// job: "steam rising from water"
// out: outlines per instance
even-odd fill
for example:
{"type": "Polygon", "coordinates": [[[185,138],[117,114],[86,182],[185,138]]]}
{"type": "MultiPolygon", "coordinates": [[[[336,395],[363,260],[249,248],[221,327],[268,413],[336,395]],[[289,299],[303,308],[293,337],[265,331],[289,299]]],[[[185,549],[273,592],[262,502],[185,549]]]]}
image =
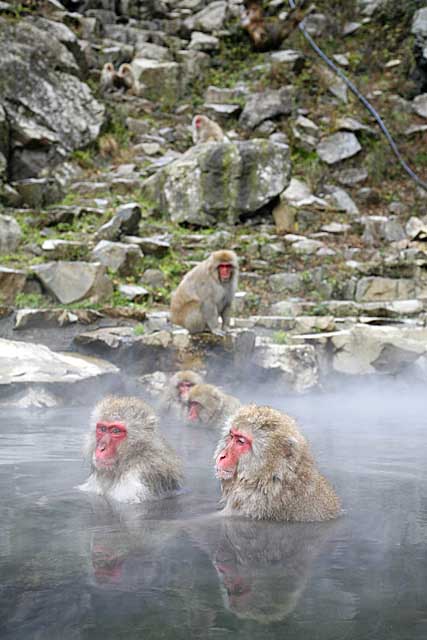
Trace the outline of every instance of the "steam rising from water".
{"type": "Polygon", "coordinates": [[[296,417],[310,444],[322,472],[333,482],[347,512],[337,521],[320,525],[276,524],[206,517],[216,511],[219,491],[211,463],[218,434],[171,422],[163,425],[165,434],[186,463],[188,494],[143,506],[109,504],[101,498],[88,496],[73,489],[88,476],[79,451],[91,408],[4,413],[0,441],[0,627],[2,640],[128,638],[266,638],[359,638],[424,640],[427,629],[425,613],[427,518],[425,391],[395,382],[371,381],[332,393],[293,397],[265,393],[262,388],[241,389],[240,398],[277,407],[296,417]]]}

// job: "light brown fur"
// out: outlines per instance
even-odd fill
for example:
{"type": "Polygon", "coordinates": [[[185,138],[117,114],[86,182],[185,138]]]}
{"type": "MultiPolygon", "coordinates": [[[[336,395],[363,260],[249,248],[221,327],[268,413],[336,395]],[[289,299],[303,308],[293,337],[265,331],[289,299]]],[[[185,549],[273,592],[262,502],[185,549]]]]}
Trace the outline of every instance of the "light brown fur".
{"type": "Polygon", "coordinates": [[[236,398],[230,395],[225,394],[218,388],[213,385],[207,384],[198,384],[193,387],[190,392],[188,398],[188,403],[197,402],[200,406],[198,424],[209,427],[222,428],[229,417],[238,411],[241,402],[236,398]]]}
{"type": "Polygon", "coordinates": [[[183,279],[171,298],[171,321],[186,328],[191,333],[197,333],[205,331],[221,334],[228,328],[229,324],[232,303],[238,284],[238,260],[236,255],[233,251],[221,250],[212,253],[209,258],[192,269],[183,279]],[[218,273],[218,266],[223,263],[230,263],[233,267],[233,274],[231,280],[227,282],[221,282],[218,273]],[[219,325],[219,316],[222,320],[222,332],[219,325]]]}
{"type": "MultiPolygon", "coordinates": [[[[243,407],[233,418],[232,427],[252,438],[252,450],[240,456],[234,478],[221,480],[225,515],[242,515],[258,520],[307,521],[320,521],[336,518],[340,511],[340,502],[330,484],[317,470],[306,440],[299,431],[294,420],[288,416],[266,406],[249,405],[243,407]]],[[[215,460],[226,447],[230,424],[224,430],[216,451],[215,460]]]]}
{"type": "Polygon", "coordinates": [[[206,116],[200,115],[195,115],[192,121],[192,136],[194,144],[210,142],[221,142],[227,139],[221,127],[211,119],[206,116]],[[198,128],[196,125],[197,121],[201,124],[198,128]]]}
{"type": "Polygon", "coordinates": [[[108,61],[103,67],[101,72],[100,83],[100,89],[101,93],[105,93],[114,89],[115,84],[116,80],[116,72],[112,63],[108,61]]]}
{"type": "Polygon", "coordinates": [[[160,433],[158,419],[150,405],[135,397],[107,396],[97,404],[92,414],[85,449],[86,457],[91,461],[92,473],[86,484],[79,486],[83,490],[94,492],[124,502],[138,502],[171,494],[180,488],[182,480],[181,463],[169,445],[160,433]],[[97,421],[119,421],[125,424],[128,434],[127,438],[118,445],[119,454],[117,463],[114,468],[100,469],[94,465],[94,456],[96,443],[95,430],[97,421]]]}
{"type": "Polygon", "coordinates": [[[180,417],[184,417],[186,414],[186,410],[187,402],[184,403],[179,391],[179,384],[184,381],[195,385],[203,383],[203,378],[198,374],[189,370],[184,370],[176,373],[171,377],[167,384],[160,403],[161,411],[166,413],[171,412],[177,413],[180,417]]]}
{"type": "Polygon", "coordinates": [[[247,31],[251,41],[254,50],[259,51],[267,51],[279,48],[285,38],[286,39],[314,7],[304,10],[306,4],[306,0],[302,0],[299,5],[290,11],[285,21],[283,21],[276,17],[265,17],[261,6],[256,0],[245,2],[248,10],[243,14],[241,23],[243,28],[247,31]]]}

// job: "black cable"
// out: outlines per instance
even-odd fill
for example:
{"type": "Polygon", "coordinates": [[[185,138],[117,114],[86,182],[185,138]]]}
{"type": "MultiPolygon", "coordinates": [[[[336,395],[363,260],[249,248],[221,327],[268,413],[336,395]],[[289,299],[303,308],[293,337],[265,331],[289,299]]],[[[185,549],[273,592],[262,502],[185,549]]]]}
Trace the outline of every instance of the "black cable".
{"type": "MultiPolygon", "coordinates": [[[[404,159],[381,117],[375,109],[361,93],[353,83],[328,57],[318,46],[306,30],[301,22],[298,27],[310,45],[319,56],[335,74],[339,76],[353,93],[371,114],[379,125],[393,152],[402,167],[412,180],[423,189],[427,192],[427,183],[422,180],[409,166],[404,159]]],[[[295,0],[288,0],[292,9],[296,9],[295,0]]]]}

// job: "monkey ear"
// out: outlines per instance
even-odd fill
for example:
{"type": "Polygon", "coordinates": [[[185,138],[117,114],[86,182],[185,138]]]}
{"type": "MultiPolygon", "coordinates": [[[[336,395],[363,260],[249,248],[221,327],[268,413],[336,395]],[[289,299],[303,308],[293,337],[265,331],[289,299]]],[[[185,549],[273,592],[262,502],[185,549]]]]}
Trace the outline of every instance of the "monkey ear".
{"type": "Polygon", "coordinates": [[[296,438],[291,436],[288,436],[285,441],[283,447],[283,452],[285,457],[287,457],[291,456],[294,452],[298,445],[298,442],[296,438]]]}

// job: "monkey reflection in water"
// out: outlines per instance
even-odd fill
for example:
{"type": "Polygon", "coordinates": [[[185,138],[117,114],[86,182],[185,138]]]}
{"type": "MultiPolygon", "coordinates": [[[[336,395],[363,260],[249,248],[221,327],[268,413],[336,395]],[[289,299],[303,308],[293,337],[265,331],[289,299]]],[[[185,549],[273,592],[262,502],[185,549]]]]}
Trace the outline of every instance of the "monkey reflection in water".
{"type": "Polygon", "coordinates": [[[306,440],[299,431],[294,420],[288,416],[267,406],[248,405],[241,408],[224,429],[215,454],[216,476],[221,479],[222,500],[224,504],[223,515],[242,515],[257,520],[266,520],[312,522],[327,520],[337,517],[340,511],[340,502],[331,485],[318,471],[306,440]]]}
{"type": "Polygon", "coordinates": [[[157,417],[151,407],[139,398],[129,397],[107,396],[97,404],[92,415],[90,429],[86,443],[85,452],[91,464],[92,473],[86,483],[79,486],[80,490],[91,492],[126,503],[137,503],[152,499],[174,495],[179,491],[182,481],[181,462],[160,432],[157,417]]]}
{"type": "Polygon", "coordinates": [[[182,326],[192,333],[197,333],[208,331],[218,335],[223,335],[229,326],[231,311],[231,306],[237,289],[239,272],[237,255],[232,251],[226,250],[214,251],[210,256],[187,273],[171,297],[171,319],[172,323],[182,326]],[[219,321],[220,317],[222,321],[221,327],[219,321]]]}
{"type": "Polygon", "coordinates": [[[302,523],[282,524],[267,522],[258,522],[233,518],[224,520],[221,533],[211,545],[210,555],[218,576],[225,606],[240,618],[251,619],[263,624],[282,620],[293,612],[309,579],[314,561],[330,536],[333,524],[312,524],[302,523]]]}

